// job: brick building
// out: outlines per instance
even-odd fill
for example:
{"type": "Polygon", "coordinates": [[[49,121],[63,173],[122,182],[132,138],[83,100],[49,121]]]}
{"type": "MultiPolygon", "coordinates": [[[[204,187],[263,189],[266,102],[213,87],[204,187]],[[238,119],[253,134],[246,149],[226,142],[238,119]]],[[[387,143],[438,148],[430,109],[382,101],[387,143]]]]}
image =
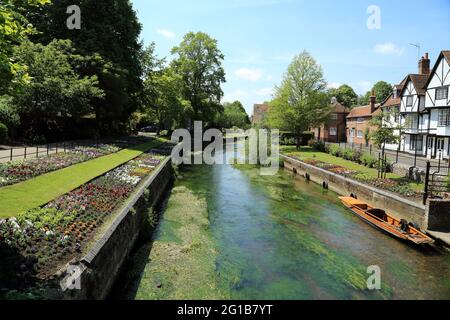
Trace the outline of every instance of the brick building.
{"type": "Polygon", "coordinates": [[[333,108],[329,120],[320,127],[313,129],[316,140],[323,140],[327,142],[337,143],[346,141],[346,118],[350,111],[336,100],[334,97],[331,102],[333,108]]]}
{"type": "Polygon", "coordinates": [[[373,116],[381,112],[380,104],[376,104],[376,99],[375,94],[373,91],[370,100],[370,104],[366,106],[359,107],[352,109],[350,113],[347,117],[347,143],[362,144],[367,145],[371,142],[366,139],[367,133],[369,133],[373,130],[376,130],[371,126],[370,121],[372,120],[373,116]]]}
{"type": "Polygon", "coordinates": [[[254,110],[252,118],[251,117],[252,124],[257,125],[259,125],[264,124],[265,120],[266,120],[268,111],[270,106],[266,104],[255,104],[254,106],[254,110]]]}

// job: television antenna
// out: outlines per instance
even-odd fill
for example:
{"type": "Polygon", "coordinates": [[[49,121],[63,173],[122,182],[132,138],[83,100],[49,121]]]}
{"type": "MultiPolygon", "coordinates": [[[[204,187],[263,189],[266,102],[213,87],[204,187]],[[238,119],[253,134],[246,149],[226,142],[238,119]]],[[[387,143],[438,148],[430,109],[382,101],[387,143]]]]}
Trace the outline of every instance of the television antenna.
{"type": "Polygon", "coordinates": [[[417,60],[418,61],[420,60],[421,48],[421,44],[414,44],[410,43],[410,45],[416,47],[418,49],[418,53],[417,60]]]}

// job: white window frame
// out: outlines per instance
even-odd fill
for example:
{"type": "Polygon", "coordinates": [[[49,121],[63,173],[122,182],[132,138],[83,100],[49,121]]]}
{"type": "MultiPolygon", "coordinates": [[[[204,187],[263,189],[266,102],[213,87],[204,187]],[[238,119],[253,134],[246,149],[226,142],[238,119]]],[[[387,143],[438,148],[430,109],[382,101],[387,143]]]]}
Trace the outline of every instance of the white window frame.
{"type": "Polygon", "coordinates": [[[412,95],[408,96],[406,98],[406,108],[412,108],[414,104],[414,99],[412,95]],[[410,104],[409,105],[409,100],[412,103],[410,104]]]}
{"type": "Polygon", "coordinates": [[[332,136],[337,136],[337,128],[335,127],[331,127],[329,131],[329,135],[332,136]]]}
{"type": "Polygon", "coordinates": [[[357,123],[364,123],[365,119],[363,117],[359,117],[358,119],[357,117],[357,123]]]}
{"type": "Polygon", "coordinates": [[[448,95],[449,87],[447,86],[443,87],[436,88],[435,96],[436,100],[446,100],[448,99],[448,95]]]}
{"type": "Polygon", "coordinates": [[[331,120],[338,120],[338,114],[334,113],[332,114],[331,115],[331,120]]]}
{"type": "Polygon", "coordinates": [[[450,109],[439,109],[438,118],[438,126],[441,127],[446,127],[450,126],[450,109]]]}
{"type": "Polygon", "coordinates": [[[364,133],[363,130],[358,130],[357,133],[357,138],[363,138],[364,137],[364,133]]]}

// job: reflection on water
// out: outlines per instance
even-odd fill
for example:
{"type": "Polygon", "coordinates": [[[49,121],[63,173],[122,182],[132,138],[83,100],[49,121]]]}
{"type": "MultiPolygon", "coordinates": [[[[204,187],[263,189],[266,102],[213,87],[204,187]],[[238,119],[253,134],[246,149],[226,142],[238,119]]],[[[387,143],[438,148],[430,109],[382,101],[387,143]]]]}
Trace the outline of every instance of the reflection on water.
{"type": "Polygon", "coordinates": [[[190,166],[182,169],[182,178],[177,183],[206,198],[212,236],[218,253],[216,268],[221,286],[230,292],[230,296],[235,299],[450,299],[450,255],[434,250],[419,250],[383,234],[357,218],[340,205],[336,194],[322,190],[319,186],[294,179],[289,173],[279,172],[276,176],[266,177],[259,175],[259,170],[222,165],[214,166],[190,166]],[[382,291],[367,291],[367,268],[373,265],[380,266],[382,273],[382,291]]]}

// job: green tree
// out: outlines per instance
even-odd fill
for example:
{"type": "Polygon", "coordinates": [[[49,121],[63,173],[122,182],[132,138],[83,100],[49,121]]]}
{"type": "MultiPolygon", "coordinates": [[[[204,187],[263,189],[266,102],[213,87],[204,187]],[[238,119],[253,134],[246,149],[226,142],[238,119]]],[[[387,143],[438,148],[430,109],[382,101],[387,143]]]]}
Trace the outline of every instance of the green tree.
{"type": "Polygon", "coordinates": [[[20,64],[27,65],[31,80],[26,89],[14,97],[14,103],[17,107],[21,117],[23,127],[29,129],[28,136],[32,138],[56,133],[63,130],[60,124],[66,121],[78,121],[81,117],[94,113],[90,101],[95,98],[99,99],[103,98],[103,92],[98,86],[97,76],[87,77],[80,77],[76,71],[77,67],[84,62],[84,57],[77,55],[71,45],[70,40],[55,40],[46,46],[26,41],[15,49],[14,57],[20,64]]]}
{"type": "Polygon", "coordinates": [[[336,89],[331,89],[329,90],[329,94],[330,98],[335,97],[339,103],[340,103],[346,107],[350,108],[358,104],[358,96],[355,92],[353,88],[345,84],[343,85],[336,89]]]}
{"type": "Polygon", "coordinates": [[[276,87],[274,99],[269,110],[268,121],[270,127],[292,132],[295,134],[297,142],[297,148],[300,148],[302,134],[310,128],[318,125],[324,122],[328,117],[331,110],[326,92],[326,82],[324,79],[322,69],[310,54],[305,51],[295,57],[289,66],[280,86],[276,87]]]}
{"type": "Polygon", "coordinates": [[[360,96],[358,101],[360,105],[365,105],[369,104],[372,90],[375,91],[375,94],[377,103],[383,103],[392,93],[392,86],[388,83],[384,81],[378,81],[373,87],[371,91],[369,91],[364,95],[360,96]]]}
{"type": "Polygon", "coordinates": [[[29,80],[26,71],[26,67],[17,63],[12,59],[13,47],[26,39],[34,30],[27,20],[19,12],[24,4],[28,7],[38,7],[50,2],[50,0],[3,0],[0,4],[0,95],[4,94],[11,89],[16,89],[13,87],[23,85],[29,80]]]}
{"type": "Polygon", "coordinates": [[[142,90],[142,68],[141,64],[142,44],[139,38],[142,27],[129,0],[89,0],[77,1],[82,13],[80,30],[70,30],[66,27],[67,13],[67,7],[75,3],[71,0],[54,0],[52,6],[46,6],[42,11],[26,10],[26,16],[41,33],[36,35],[32,39],[46,45],[54,39],[70,39],[74,47],[81,56],[97,57],[92,64],[86,63],[83,68],[77,70],[80,76],[97,76],[100,88],[104,91],[105,95],[103,99],[94,100],[93,104],[98,122],[105,131],[121,131],[127,123],[129,117],[139,106],[139,94],[142,90]]]}
{"type": "Polygon", "coordinates": [[[172,66],[175,73],[179,75],[181,79],[181,91],[183,100],[188,101],[192,109],[192,113],[187,115],[193,121],[199,120],[208,124],[213,121],[217,113],[221,111],[222,107],[220,101],[223,95],[221,84],[225,82],[225,72],[222,66],[224,56],[218,48],[217,41],[205,33],[200,32],[196,33],[190,32],[184,36],[184,38],[180,45],[172,49],[172,54],[176,56],[172,62],[172,66]]]}
{"type": "Polygon", "coordinates": [[[223,128],[228,129],[235,127],[242,129],[247,129],[250,127],[251,123],[247,113],[245,109],[240,101],[235,101],[232,103],[224,103],[223,108],[224,106],[224,111],[219,116],[219,121],[218,125],[223,128]]]}

